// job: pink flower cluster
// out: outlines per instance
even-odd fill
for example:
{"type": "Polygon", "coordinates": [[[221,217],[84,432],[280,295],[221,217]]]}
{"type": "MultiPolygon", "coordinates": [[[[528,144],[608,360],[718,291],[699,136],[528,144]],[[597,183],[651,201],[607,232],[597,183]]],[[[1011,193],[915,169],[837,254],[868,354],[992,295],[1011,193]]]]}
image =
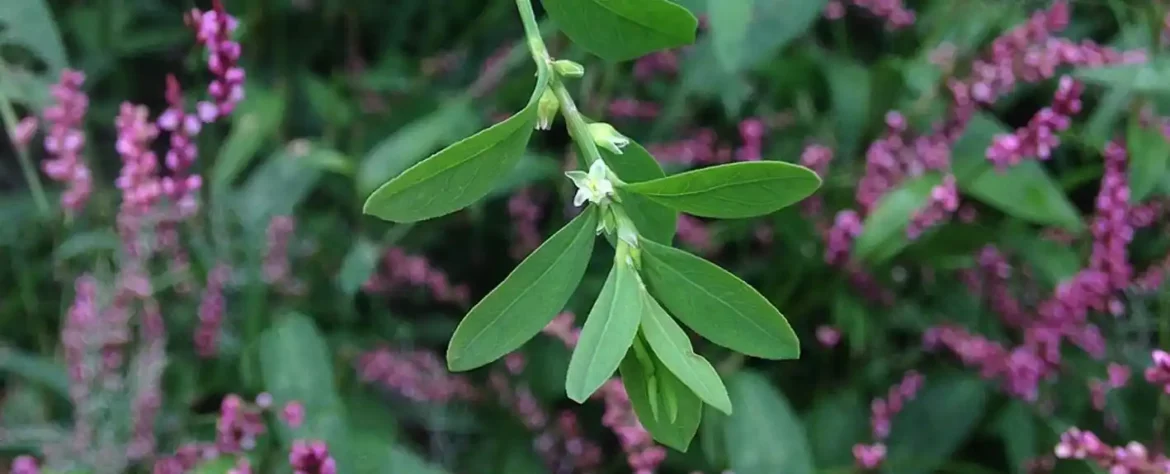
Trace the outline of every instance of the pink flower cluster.
{"type": "Polygon", "coordinates": [[[706,223],[699,219],[686,214],[679,214],[677,222],[676,229],[679,240],[685,245],[702,254],[710,255],[718,249],[713,241],[711,233],[706,223]]]}
{"type": "Polygon", "coordinates": [[[210,358],[216,354],[218,347],[217,343],[223,320],[225,309],[224,286],[231,274],[231,268],[225,264],[219,263],[209,272],[206,284],[198,309],[198,316],[199,322],[194,335],[194,344],[198,355],[203,358],[210,358]]]}
{"type": "Polygon", "coordinates": [[[1106,147],[1104,154],[1104,171],[1099,192],[1096,199],[1096,212],[1091,229],[1093,244],[1090,259],[1089,268],[1102,273],[1108,278],[1108,291],[1122,291],[1130,284],[1133,272],[1128,260],[1127,246],[1133,239],[1134,229],[1129,220],[1130,200],[1127,169],[1127,151],[1124,145],[1111,141],[1106,147]]]}
{"type": "Polygon", "coordinates": [[[524,188],[513,194],[508,201],[508,209],[513,225],[513,242],[510,252],[512,257],[520,260],[539,247],[542,241],[540,232],[538,227],[542,212],[542,206],[535,201],[532,188],[524,188]]]}
{"type": "Polygon", "coordinates": [[[941,127],[933,134],[913,137],[909,132],[905,118],[899,112],[889,112],[886,117],[887,131],[885,135],[871,144],[866,153],[866,170],[858,185],[855,198],[865,214],[871,213],[880,198],[907,178],[920,176],[929,171],[947,171],[950,166],[950,146],[956,131],[947,126],[941,127]]]}
{"type": "Polygon", "coordinates": [[[1071,124],[1071,117],[1080,112],[1082,105],[1080,98],[1084,88],[1082,83],[1064,75],[1060,80],[1052,105],[1044,108],[1034,115],[1027,125],[1010,134],[999,135],[994,138],[986,153],[987,158],[1001,170],[1018,164],[1028,157],[1034,157],[1044,160],[1049,158],[1053,149],[1060,145],[1060,140],[1056,133],[1067,130],[1071,124]]]}
{"type": "Polygon", "coordinates": [[[841,331],[833,326],[826,325],[822,325],[817,327],[815,332],[817,340],[826,348],[833,348],[840,342],[841,336],[841,331]]]}
{"type": "MultiPolygon", "coordinates": [[[[116,121],[117,135],[116,149],[123,161],[120,174],[115,183],[122,193],[122,201],[119,216],[119,232],[132,243],[144,219],[150,212],[161,193],[161,186],[158,176],[158,160],[151,146],[158,133],[158,129],[149,120],[149,110],[144,106],[138,106],[128,103],[123,103],[116,121]]],[[[131,244],[131,253],[137,254],[137,244],[131,244]]]]}
{"type": "MultiPolygon", "coordinates": [[[[808,168],[813,171],[823,180],[827,178],[830,164],[835,154],[831,148],[818,144],[810,144],[804,148],[800,158],[800,164],[808,168]]],[[[803,200],[800,204],[805,215],[814,218],[822,215],[824,211],[824,198],[820,193],[816,193],[803,200]]]]}
{"type": "Polygon", "coordinates": [[[832,226],[828,230],[825,237],[826,245],[825,261],[831,265],[838,266],[846,266],[849,262],[854,241],[862,232],[863,228],[861,219],[857,212],[850,210],[844,210],[837,213],[832,226]]]}
{"type": "Polygon", "coordinates": [[[290,256],[290,245],[296,229],[296,222],[292,216],[275,216],[270,221],[266,231],[267,244],[262,264],[262,273],[266,282],[272,285],[285,294],[292,295],[297,295],[305,292],[304,284],[295,278],[292,271],[290,256]]]}
{"type": "Polygon", "coordinates": [[[608,107],[609,116],[618,119],[652,120],[658,117],[661,111],[660,107],[657,103],[642,101],[631,98],[620,98],[612,101],[608,107]]]}
{"type": "Polygon", "coordinates": [[[1102,411],[1106,408],[1107,396],[1110,391],[1124,387],[1128,382],[1131,375],[1131,371],[1128,367],[1115,363],[1110,363],[1107,367],[1107,378],[1104,380],[1094,378],[1089,380],[1089,386],[1092,404],[1095,410],[1102,411]]]}
{"type": "Polygon", "coordinates": [[[407,352],[391,350],[385,346],[362,354],[357,361],[357,370],[362,380],[368,383],[374,383],[414,401],[444,403],[456,400],[472,401],[480,396],[469,380],[459,376],[448,374],[445,364],[433,352],[420,350],[407,352]]]}
{"type": "Polygon", "coordinates": [[[1153,366],[1147,368],[1144,374],[1146,382],[1159,386],[1167,395],[1170,395],[1170,354],[1160,349],[1152,351],[1153,366]]]}
{"type": "Polygon", "coordinates": [[[679,70],[679,56],[677,52],[670,50],[664,50],[655,52],[637,59],[634,65],[634,75],[637,80],[645,82],[653,79],[660,75],[673,76],[677,74],[679,70]]]}
{"type": "Polygon", "coordinates": [[[10,470],[10,474],[40,474],[40,470],[36,460],[30,456],[19,456],[13,460],[10,470]]]}
{"type": "Polygon", "coordinates": [[[942,325],[931,328],[924,334],[923,341],[927,349],[947,348],[957,356],[963,364],[978,369],[981,376],[992,380],[999,379],[1002,388],[1011,395],[1034,402],[1039,394],[1039,384],[1042,378],[1050,374],[1050,367],[1030,348],[1022,346],[1010,351],[998,343],[955,326],[942,325]]]}
{"type": "Polygon", "coordinates": [[[876,469],[884,461],[886,453],[886,447],[884,443],[890,433],[892,418],[901,411],[906,402],[913,400],[924,383],[924,376],[912,370],[907,372],[899,383],[891,387],[885,399],[879,398],[874,400],[871,404],[871,426],[874,443],[868,445],[859,443],[853,447],[854,458],[858,466],[864,469],[876,469]]]}
{"type": "Polygon", "coordinates": [[[216,439],[215,446],[219,453],[235,453],[252,449],[255,445],[257,436],[266,432],[266,426],[261,412],[261,408],[248,405],[238,395],[230,394],[222,400],[220,414],[216,427],[216,439]]]}
{"type": "Polygon", "coordinates": [[[916,20],[916,15],[914,11],[904,6],[902,0],[830,0],[825,8],[824,16],[832,21],[842,18],[845,14],[847,4],[851,5],[868,12],[874,16],[885,21],[887,29],[896,30],[912,26],[916,20]]]}
{"type": "Polygon", "coordinates": [[[61,198],[62,206],[70,213],[80,212],[92,190],[92,177],[89,169],[82,159],[81,153],[85,144],[84,121],[89,105],[89,99],[81,89],[86,76],[78,71],[66,69],[61,72],[60,81],[49,89],[55,102],[44,110],[43,115],[48,124],[48,130],[44,142],[44,147],[50,158],[42,164],[45,173],[52,179],[66,184],[67,188],[61,198]]]}
{"type": "Polygon", "coordinates": [[[163,177],[161,183],[163,191],[177,208],[177,219],[184,219],[193,216],[198,208],[197,194],[202,185],[202,180],[199,175],[189,173],[197,158],[198,151],[195,139],[202,127],[203,122],[211,123],[216,117],[216,111],[213,105],[209,111],[200,110],[197,114],[186,113],[182,90],[177,79],[172,75],[168,75],[165,95],[168,107],[157,119],[158,128],[169,133],[169,148],[166,153],[164,162],[171,175],[163,177]]]}
{"type": "Polygon", "coordinates": [[[388,250],[384,256],[379,269],[363,286],[364,291],[372,293],[392,293],[400,291],[407,287],[425,288],[429,290],[433,299],[439,302],[451,303],[466,307],[469,303],[470,291],[464,284],[452,285],[445,273],[431,265],[425,257],[409,255],[402,249],[396,247],[388,250]]]}
{"type": "Polygon", "coordinates": [[[294,474],[337,474],[336,462],[330,454],[326,443],[322,441],[315,441],[295,440],[289,454],[289,461],[294,474]]]}
{"type": "Polygon", "coordinates": [[[686,138],[672,142],[652,144],[647,147],[649,152],[660,161],[671,163],[692,164],[706,164],[725,163],[731,161],[733,151],[731,147],[716,144],[719,138],[713,129],[701,128],[692,133],[686,138]]]}
{"type": "Polygon", "coordinates": [[[1074,427],[1061,434],[1060,440],[1054,450],[1056,457],[1063,459],[1074,459],[1092,461],[1102,468],[1107,469],[1110,474],[1163,474],[1170,473],[1170,461],[1164,455],[1152,453],[1141,443],[1131,442],[1124,446],[1111,446],[1104,443],[1095,434],[1074,427]]]}
{"type": "Polygon", "coordinates": [[[916,210],[907,226],[906,233],[909,239],[917,239],[924,231],[945,221],[958,210],[959,202],[958,189],[954,175],[949,174],[943,177],[943,182],[932,189],[926,207],[916,210]]]}
{"type": "Polygon", "coordinates": [[[740,148],[736,150],[736,159],[742,161],[759,161],[762,157],[763,141],[767,128],[763,120],[755,117],[751,117],[740,121],[738,128],[742,142],[740,148]]]}
{"type": "Polygon", "coordinates": [[[201,104],[197,107],[200,117],[211,116],[210,111],[216,112],[219,118],[227,117],[244,98],[244,88],[245,72],[238,64],[241,54],[241,45],[232,39],[232,35],[238,27],[238,20],[227,13],[221,0],[213,0],[213,9],[208,11],[192,10],[187,17],[188,23],[195,31],[197,41],[208,50],[207,67],[215,77],[208,86],[208,92],[215,104],[201,104]]]}

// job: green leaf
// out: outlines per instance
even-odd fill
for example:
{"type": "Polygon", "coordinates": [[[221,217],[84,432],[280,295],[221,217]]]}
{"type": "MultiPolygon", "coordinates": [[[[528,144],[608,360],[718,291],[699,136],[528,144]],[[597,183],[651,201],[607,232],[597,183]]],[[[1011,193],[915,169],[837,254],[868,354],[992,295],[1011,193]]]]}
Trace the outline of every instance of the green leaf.
{"type": "Polygon", "coordinates": [[[744,370],[732,376],[727,383],[733,404],[739,408],[725,423],[725,439],[731,470],[738,474],[811,474],[815,471],[807,439],[801,421],[782,394],[773,388],[764,376],[749,370],[744,370]]]}
{"type": "Polygon", "coordinates": [[[593,54],[610,61],[625,61],[656,51],[683,46],[694,42],[698,24],[697,19],[685,8],[665,0],[541,0],[547,14],[571,40],[593,54]]]}
{"type": "Polygon", "coordinates": [[[519,189],[541,182],[558,178],[563,178],[563,165],[560,160],[547,156],[528,153],[524,155],[509,174],[501,179],[486,197],[489,199],[498,197],[507,196],[519,189]]]}
{"type": "Polygon", "coordinates": [[[213,193],[223,193],[232,183],[251,163],[267,140],[275,135],[284,117],[285,101],[282,95],[260,87],[250,87],[247,98],[240,106],[230,132],[220,149],[211,171],[211,187],[213,193]]]}
{"type": "Polygon", "coordinates": [[[13,46],[23,48],[34,55],[50,69],[49,75],[56,75],[58,71],[68,66],[66,51],[51,10],[48,3],[43,0],[0,1],[0,46],[13,46]]]}
{"type": "Polygon", "coordinates": [[[1012,472],[1016,474],[1027,474],[1026,463],[1038,455],[1037,442],[1037,424],[1034,419],[1031,409],[1021,401],[1011,401],[1003,408],[994,424],[995,431],[1000,435],[1004,445],[1005,454],[1012,472]]]}
{"type": "Polygon", "coordinates": [[[286,146],[274,154],[254,172],[231,203],[237,207],[236,211],[249,229],[263,229],[267,224],[268,220],[275,216],[292,215],[297,206],[301,204],[316,186],[322,174],[319,169],[309,167],[297,160],[302,152],[295,146],[286,146]]]}
{"type": "Polygon", "coordinates": [[[456,143],[415,165],[380,187],[371,194],[364,205],[363,212],[387,220],[402,223],[419,221],[446,215],[464,208],[491,192],[499,179],[509,174],[523,155],[537,120],[537,101],[547,86],[547,70],[541,67],[533,95],[525,108],[502,122],[456,143]]]}
{"type": "Polygon", "coordinates": [[[752,20],[755,0],[728,1],[724,0],[709,0],[708,5],[708,12],[709,26],[717,57],[723,68],[732,73],[738,73],[747,49],[748,28],[752,20]]]}
{"type": "Polygon", "coordinates": [[[485,365],[514,350],[541,331],[563,308],[582,278],[592,253],[598,217],[595,208],[590,206],[528,256],[502,283],[475,305],[459,325],[451,339],[447,354],[448,367],[453,371],[466,371],[485,365]]]}
{"type": "Polygon", "coordinates": [[[325,441],[338,461],[339,472],[345,472],[351,460],[348,456],[348,432],[344,407],[337,393],[331,355],[324,339],[310,318],[302,314],[291,313],[278,320],[261,335],[259,345],[260,367],[265,390],[272,395],[274,406],[281,407],[294,400],[304,405],[305,421],[296,429],[280,423],[277,427],[276,433],[286,450],[296,439],[317,439],[325,441]]]}
{"type": "Polygon", "coordinates": [[[1087,82],[1114,88],[1120,88],[1142,93],[1166,94],[1170,92],[1170,62],[1163,60],[1157,60],[1151,63],[1129,64],[1122,64],[1103,67],[1082,68],[1074,71],[1074,76],[1087,82]]]}
{"type": "Polygon", "coordinates": [[[857,391],[852,389],[841,390],[833,388],[832,392],[817,397],[816,402],[803,419],[815,464],[823,466],[847,466],[855,462],[850,450],[841,448],[852,446],[857,443],[869,442],[869,410],[868,401],[863,399],[857,391]]]}
{"type": "Polygon", "coordinates": [[[650,181],[627,184],[623,189],[639,194],[668,207],[696,216],[716,218],[746,218],[769,214],[811,195],[821,184],[820,178],[813,172],[801,166],[775,161],[755,161],[727,164],[694,170],[650,181]]]}
{"type": "Polygon", "coordinates": [[[643,241],[643,275],[652,295],[682,322],[705,338],[715,343],[750,356],[768,359],[798,359],[800,352],[799,341],[783,315],[756,290],[732,274],[712,263],[684,251],[649,241],[643,241]]]}
{"type": "Polygon", "coordinates": [[[69,382],[67,373],[64,367],[54,360],[21,352],[8,348],[0,347],[0,372],[12,374],[28,381],[36,383],[63,397],[69,397],[69,382]]]}
{"type": "MultiPolygon", "coordinates": [[[[617,193],[622,202],[622,206],[643,237],[668,245],[672,243],[677,227],[678,213],[645,197],[618,188],[617,193]]],[[[648,151],[637,143],[632,142],[622,150],[623,155],[616,155],[605,149],[600,149],[603,160],[616,175],[627,183],[643,182],[661,178],[666,176],[660,165],[648,151]]]]}
{"type": "Polygon", "coordinates": [[[633,351],[628,351],[620,366],[621,378],[634,411],[639,420],[656,441],[682,452],[686,452],[698,429],[702,416],[702,401],[658,362],[650,362],[655,366],[648,368],[643,366],[633,351]],[[656,392],[672,389],[678,408],[675,419],[672,421],[666,413],[655,414],[650,397],[650,383],[657,384],[656,392]]]}
{"type": "Polygon", "coordinates": [[[379,246],[370,240],[360,237],[344,258],[337,280],[340,288],[346,295],[351,296],[357,293],[375,270],[381,255],[379,246]]]}
{"type": "Polygon", "coordinates": [[[974,431],[983,415],[988,397],[987,391],[982,381],[965,375],[961,376],[928,376],[926,386],[914,401],[908,402],[901,413],[894,418],[888,443],[888,455],[882,471],[888,474],[924,474],[936,472],[966,440],[974,431]]]}
{"type": "Polygon", "coordinates": [[[869,120],[871,89],[871,74],[869,68],[854,60],[822,52],[816,57],[821,58],[822,70],[827,80],[831,96],[833,111],[832,121],[835,125],[835,136],[837,144],[837,155],[843,157],[851,157],[855,156],[869,120]]]}
{"type": "Polygon", "coordinates": [[[927,205],[932,189],[942,182],[942,177],[935,172],[903,183],[880,199],[873,210],[865,219],[862,232],[855,241],[854,248],[855,255],[864,261],[876,264],[892,258],[909,243],[906,233],[906,229],[914,214],[927,205]]]}
{"type": "Polygon", "coordinates": [[[645,311],[642,318],[642,327],[645,338],[654,352],[665,366],[704,401],[726,414],[732,414],[732,406],[726,389],[719,375],[711,364],[704,358],[694,352],[689,336],[685,332],[651,295],[643,293],[645,311]]]}
{"type": "Polygon", "coordinates": [[[954,146],[953,166],[958,186],[963,192],[1011,216],[1041,225],[1055,225],[1074,232],[1082,231],[1085,226],[1079,214],[1060,187],[1044,170],[1042,166],[1033,160],[1028,160],[1004,171],[999,171],[986,158],[986,150],[995,135],[1009,132],[995,119],[985,114],[977,114],[972,119],[965,134],[954,146]]]}
{"type": "Polygon", "coordinates": [[[1145,128],[1138,120],[1131,120],[1128,128],[1126,144],[1129,155],[1129,180],[1131,195],[1131,202],[1139,202],[1152,193],[1165,175],[1170,164],[1170,144],[1161,132],[1160,127],[1145,128]]]}
{"type": "Polygon", "coordinates": [[[475,126],[473,120],[476,115],[468,98],[462,96],[443,103],[431,113],[410,123],[377,144],[362,160],[357,177],[358,191],[361,195],[367,195],[392,178],[401,174],[443,144],[451,142],[472,132],[475,126]]]}
{"type": "Polygon", "coordinates": [[[122,248],[122,240],[110,229],[73,233],[53,251],[53,260],[60,262],[66,261],[75,257],[106,252],[113,254],[122,248]]]}
{"type": "Polygon", "coordinates": [[[237,459],[233,456],[220,456],[220,457],[200,463],[191,470],[191,474],[225,474],[232,470],[237,465],[237,459]]]}
{"type": "MultiPolygon", "coordinates": [[[[622,258],[625,254],[620,249],[619,255],[581,331],[579,340],[570,360],[566,380],[566,394],[572,400],[583,403],[614,374],[631,346],[637,333],[644,310],[641,284],[636,270],[622,258]]],[[[623,248],[623,244],[619,244],[619,249],[623,248]]]]}
{"type": "Polygon", "coordinates": [[[309,72],[301,76],[301,85],[310,106],[329,126],[343,127],[352,122],[356,113],[351,101],[332,84],[325,80],[319,78],[309,72]]]}

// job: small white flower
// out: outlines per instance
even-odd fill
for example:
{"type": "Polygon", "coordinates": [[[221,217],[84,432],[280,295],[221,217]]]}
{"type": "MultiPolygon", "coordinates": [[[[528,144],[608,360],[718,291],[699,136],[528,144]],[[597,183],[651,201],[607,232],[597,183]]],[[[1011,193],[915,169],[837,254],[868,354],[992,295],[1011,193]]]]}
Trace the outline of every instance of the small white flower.
{"type": "Polygon", "coordinates": [[[580,206],[587,200],[595,204],[603,204],[615,191],[612,183],[608,178],[608,169],[602,160],[597,160],[591,166],[588,173],[580,171],[572,171],[566,172],[566,176],[572,180],[578,189],[573,202],[574,206],[580,206]]]}

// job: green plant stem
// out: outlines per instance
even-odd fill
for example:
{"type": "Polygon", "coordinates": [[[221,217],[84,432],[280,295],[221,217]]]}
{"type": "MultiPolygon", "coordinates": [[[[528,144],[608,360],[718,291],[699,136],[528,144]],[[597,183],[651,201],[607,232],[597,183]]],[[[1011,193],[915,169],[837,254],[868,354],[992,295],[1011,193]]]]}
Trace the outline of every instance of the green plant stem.
{"type": "MultiPolygon", "coordinates": [[[[602,159],[600,153],[589,132],[588,125],[569,92],[556,73],[549,74],[549,84],[560,103],[561,115],[565,118],[571,137],[583,151],[586,166],[602,159]]],[[[527,44],[538,69],[546,69],[550,67],[551,60],[540,32],[533,8],[530,0],[515,0],[524,26],[527,44]]]]}
{"type": "MultiPolygon", "coordinates": [[[[29,187],[39,211],[43,217],[50,213],[50,206],[38,174],[25,147],[15,143],[15,131],[18,121],[14,108],[8,96],[0,90],[0,118],[4,123],[8,135],[12,141],[26,182],[29,187]]],[[[7,71],[0,65],[0,77],[6,76],[7,71]]]]}

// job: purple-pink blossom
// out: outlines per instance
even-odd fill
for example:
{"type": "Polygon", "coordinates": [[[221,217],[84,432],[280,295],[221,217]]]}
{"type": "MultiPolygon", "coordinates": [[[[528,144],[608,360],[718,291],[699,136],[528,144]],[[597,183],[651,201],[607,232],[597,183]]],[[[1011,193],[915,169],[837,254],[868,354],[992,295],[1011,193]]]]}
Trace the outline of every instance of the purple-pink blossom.
{"type": "Polygon", "coordinates": [[[188,23],[196,32],[196,41],[208,51],[207,62],[208,68],[215,77],[208,86],[208,92],[214,103],[203,102],[197,105],[198,116],[206,122],[225,117],[230,114],[244,97],[244,86],[245,72],[238,64],[241,54],[241,45],[231,38],[238,26],[238,20],[227,12],[221,0],[213,0],[213,9],[208,11],[192,10],[187,17],[188,23]]]}
{"type": "MultiPolygon", "coordinates": [[[[81,154],[85,144],[84,123],[89,104],[88,96],[81,89],[86,76],[78,71],[66,69],[61,72],[60,81],[49,89],[54,102],[44,110],[44,117],[48,125],[44,146],[49,158],[41,164],[46,174],[55,181],[66,184],[67,188],[61,198],[62,206],[70,213],[79,212],[87,200],[92,190],[92,179],[90,170],[83,160],[81,154]]],[[[26,123],[24,132],[32,136],[26,123]]],[[[19,133],[16,139],[19,144],[21,138],[19,133]]]]}
{"type": "Polygon", "coordinates": [[[236,453],[250,449],[255,446],[257,436],[266,432],[266,427],[260,409],[248,406],[239,395],[231,394],[224,398],[221,404],[220,416],[216,426],[216,448],[222,453],[236,453]]]}
{"type": "Polygon", "coordinates": [[[513,243],[510,249],[511,256],[516,259],[522,259],[541,245],[542,240],[538,225],[543,212],[542,206],[535,201],[532,188],[524,188],[513,194],[508,202],[508,210],[513,226],[513,243]]]}
{"type": "Polygon", "coordinates": [[[465,306],[469,304],[470,294],[468,287],[462,284],[452,284],[446,273],[432,265],[423,255],[408,255],[404,249],[396,247],[388,250],[383,257],[379,268],[363,285],[363,290],[370,293],[395,294],[410,288],[419,288],[427,290],[435,301],[465,306]]]}
{"type": "Polygon", "coordinates": [[[1067,130],[1071,124],[1071,117],[1080,112],[1082,105],[1080,97],[1084,87],[1081,83],[1068,76],[1064,76],[1060,79],[1058,88],[1052,104],[1036,113],[1027,125],[1010,134],[999,135],[994,138],[986,153],[987,158],[995,164],[998,169],[1002,170],[1020,163],[1026,158],[1033,157],[1047,161],[1052,151],[1061,143],[1057,133],[1067,130]]]}
{"type": "Polygon", "coordinates": [[[176,208],[178,220],[186,219],[195,214],[198,208],[198,192],[202,186],[202,178],[197,174],[191,174],[191,168],[199,155],[195,139],[202,128],[202,121],[198,115],[186,112],[182,91],[178,81],[173,75],[168,75],[165,95],[168,107],[157,119],[157,128],[169,133],[168,149],[164,161],[170,174],[162,178],[161,183],[162,189],[176,208]]]}
{"type": "Polygon", "coordinates": [[[219,263],[208,274],[206,285],[198,309],[199,323],[194,334],[194,342],[197,354],[203,358],[213,357],[216,353],[218,348],[218,338],[221,330],[225,309],[224,286],[231,273],[231,268],[225,264],[219,263]]]}
{"type": "Polygon", "coordinates": [[[336,462],[331,455],[325,442],[318,441],[295,440],[290,450],[289,457],[289,462],[295,474],[337,474],[336,462]]]}
{"type": "Polygon", "coordinates": [[[911,239],[917,239],[925,230],[938,225],[946,220],[958,210],[959,204],[958,190],[955,177],[949,174],[943,177],[942,183],[932,188],[927,204],[922,208],[918,209],[912,216],[906,230],[907,237],[911,239]]]}
{"type": "Polygon", "coordinates": [[[281,411],[280,416],[282,421],[291,428],[298,428],[304,423],[305,417],[305,409],[303,404],[299,401],[293,400],[285,404],[281,411]]]}
{"type": "Polygon", "coordinates": [[[10,474],[39,474],[40,470],[35,458],[26,455],[22,455],[14,459],[11,465],[10,474]]]}
{"type": "Polygon", "coordinates": [[[1153,363],[1153,365],[1145,370],[1145,380],[1150,383],[1160,387],[1166,394],[1170,395],[1170,353],[1159,349],[1153,351],[1151,355],[1153,363]]]}
{"type": "Polygon", "coordinates": [[[477,399],[479,394],[469,380],[461,376],[449,374],[443,361],[432,352],[420,350],[414,351],[396,351],[385,346],[362,354],[357,361],[357,371],[363,381],[377,384],[386,389],[415,401],[444,403],[457,400],[469,401],[477,399]]]}
{"type": "Polygon", "coordinates": [[[906,371],[901,381],[890,388],[885,398],[874,399],[871,404],[871,428],[874,444],[856,444],[853,448],[853,455],[858,466],[864,469],[874,469],[880,466],[886,456],[886,449],[884,442],[889,436],[893,417],[903,409],[906,403],[914,399],[924,383],[924,377],[916,371],[906,371]]]}
{"type": "Polygon", "coordinates": [[[1061,434],[1060,439],[1054,450],[1056,457],[1062,459],[1074,459],[1090,461],[1107,470],[1111,474],[1162,474],[1170,472],[1170,460],[1160,453],[1151,453],[1143,444],[1132,441],[1123,446],[1111,446],[1100,440],[1095,434],[1074,427],[1061,434]]]}

